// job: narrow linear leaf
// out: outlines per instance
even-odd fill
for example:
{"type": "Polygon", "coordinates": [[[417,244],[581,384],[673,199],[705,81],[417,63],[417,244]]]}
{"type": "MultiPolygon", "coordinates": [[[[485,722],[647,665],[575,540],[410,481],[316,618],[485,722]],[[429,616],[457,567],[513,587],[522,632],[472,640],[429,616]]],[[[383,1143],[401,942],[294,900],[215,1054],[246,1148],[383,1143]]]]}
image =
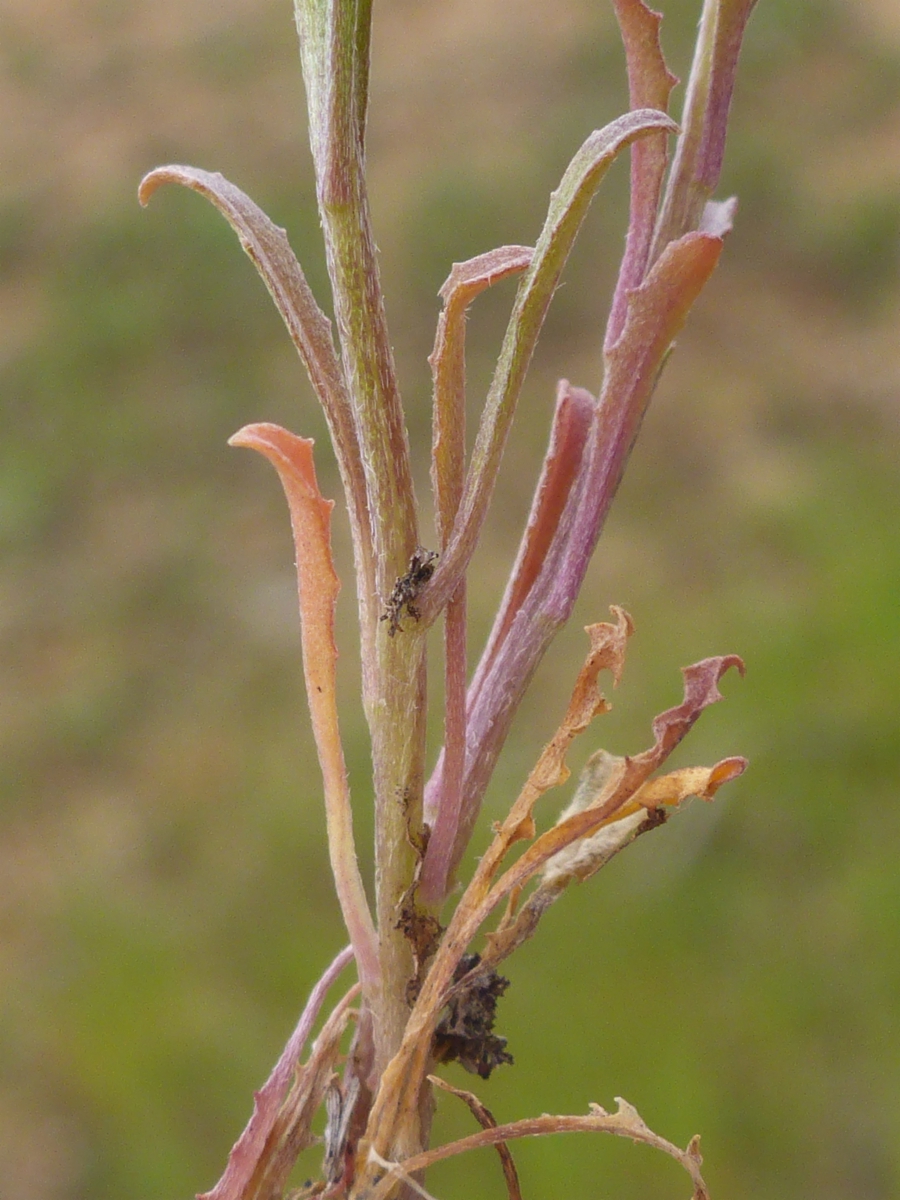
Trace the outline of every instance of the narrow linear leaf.
{"type": "Polygon", "coordinates": [[[138,193],[141,204],[146,206],[154,192],[165,183],[176,183],[193,190],[211,202],[231,225],[270,293],[306,369],[312,385],[326,415],[349,506],[357,568],[360,575],[360,604],[371,608],[374,573],[371,532],[363,468],[354,416],[332,338],[331,324],[317,304],[283,229],[276,226],[246,194],[220,174],[186,166],[170,165],[151,171],[141,182],[138,193]]]}
{"type": "MultiPolygon", "coordinates": [[[[658,133],[637,142],[631,147],[630,217],[625,250],[610,311],[605,340],[606,348],[614,344],[622,329],[628,290],[640,284],[648,268],[650,250],[668,158],[666,134],[658,133]]],[[[667,112],[671,90],[679,81],[667,68],[660,45],[661,15],[653,11],[641,0],[614,0],[614,6],[625,50],[629,85],[629,98],[632,109],[651,108],[667,112]]]]}
{"type": "Polygon", "coordinates": [[[632,423],[638,422],[647,406],[666,354],[685,322],[692,306],[717,266],[723,245],[723,238],[705,233],[690,233],[668,246],[643,283],[628,293],[626,318],[622,334],[616,344],[605,356],[605,376],[600,398],[600,413],[607,413],[604,429],[598,430],[598,439],[608,438],[610,423],[625,426],[623,433],[617,432],[612,440],[615,445],[630,437],[632,423]]]}
{"type": "Polygon", "coordinates": [[[345,947],[332,962],[314,988],[295,1029],[265,1084],[254,1095],[253,1113],[246,1127],[230,1153],[225,1172],[214,1188],[197,1200],[240,1200],[261,1159],[292,1081],[298,1069],[307,1042],[328,990],[353,957],[352,947],[345,947]]]}
{"type": "Polygon", "coordinates": [[[570,163],[557,190],[552,194],[548,214],[530,267],[520,285],[482,417],[451,542],[422,602],[422,620],[431,621],[453,592],[473,552],[493,489],[514,410],[546,313],[573,244],[599,184],[620,151],[635,140],[661,130],[676,132],[677,126],[666,114],[647,109],[628,113],[589,136],[570,163]]]}
{"type": "Polygon", "coordinates": [[[538,578],[556,533],[573,485],[581,469],[596,402],[590,392],[561,379],[557,387],[556,405],[549,444],[517,557],[498,615],[482,660],[479,664],[479,674],[487,670],[509,631],[512,622],[538,578]]]}
{"type": "MultiPolygon", "coordinates": [[[[506,246],[454,265],[439,293],[445,302],[438,325],[434,350],[429,359],[433,376],[433,436],[431,470],[437,526],[442,552],[446,546],[461,498],[465,466],[465,424],[466,390],[465,332],[467,308],[479,294],[494,283],[527,269],[534,252],[528,247],[506,246]]],[[[445,611],[445,700],[444,745],[440,770],[430,797],[433,811],[422,815],[432,829],[418,895],[427,904],[443,895],[447,865],[459,828],[465,760],[467,662],[466,649],[466,585],[463,577],[445,611]],[[435,875],[434,861],[440,864],[435,875]]]]}
{"type": "Polygon", "coordinates": [[[268,458],[278,473],[288,501],[296,552],[304,673],[314,735],[324,783],[329,852],[340,904],[356,957],[361,982],[368,998],[379,983],[377,939],[360,875],[354,843],[349,790],[339,728],[336,688],[337,651],[334,639],[335,606],[340,585],[333,565],[330,542],[330,517],[334,502],[324,500],[318,489],[312,456],[313,440],[301,438],[277,426],[263,423],[245,427],[229,440],[232,445],[255,449],[268,458]]]}
{"type": "Polygon", "coordinates": [[[739,55],[747,23],[757,0],[719,0],[714,47],[703,125],[694,175],[709,197],[718,184],[723,159],[728,117],[735,81],[739,55]]]}
{"type": "MultiPolygon", "coordinates": [[[[316,1141],[312,1128],[313,1120],[322,1103],[338,1059],[342,1037],[349,1022],[357,1013],[349,1007],[360,993],[360,985],[355,985],[342,999],[328,1018],[313,1047],[308,1063],[299,1070],[273,1123],[262,1152],[246,1185],[237,1195],[236,1200],[269,1200],[282,1196],[284,1187],[300,1153],[316,1141]]],[[[210,1200],[204,1196],[197,1200],[210,1200]]]]}
{"type": "Polygon", "coordinates": [[[462,492],[465,444],[465,405],[466,383],[465,347],[466,314],[469,306],[479,294],[495,283],[527,269],[533,257],[533,250],[527,247],[504,246],[462,263],[454,263],[450,275],[439,291],[444,304],[438,324],[434,349],[428,361],[432,369],[434,391],[433,414],[432,478],[440,543],[443,550],[449,537],[462,492]]]}
{"type": "MultiPolygon", "coordinates": [[[[470,710],[477,706],[482,684],[512,625],[513,620],[538,574],[581,464],[595,403],[590,393],[561,381],[557,390],[557,399],[550,440],[528,520],[506,591],[464,705],[470,710]]],[[[444,749],[425,792],[425,817],[432,829],[422,874],[421,895],[426,902],[438,902],[446,893],[477,817],[478,805],[471,802],[471,788],[465,790],[464,755],[458,765],[459,783],[451,792],[446,781],[452,768],[444,749]],[[447,803],[447,793],[457,798],[454,807],[447,803]]],[[[469,741],[464,730],[460,741],[463,752],[469,741]]],[[[454,602],[446,609],[449,622],[454,602]]]]}
{"type": "Polygon", "coordinates": [[[656,259],[670,241],[699,226],[704,207],[718,183],[723,158],[728,114],[734,85],[738,57],[745,29],[756,0],[704,0],[694,57],[686,91],[682,125],[654,236],[652,258],[656,259]]]}
{"type": "Polygon", "coordinates": [[[605,356],[605,373],[592,434],[592,444],[577,494],[577,504],[570,504],[544,565],[541,579],[529,597],[526,615],[538,622],[563,622],[571,611],[667,355],[692,306],[717,265],[723,246],[722,239],[708,234],[691,233],[668,245],[641,285],[628,294],[626,323],[618,340],[605,356]]]}

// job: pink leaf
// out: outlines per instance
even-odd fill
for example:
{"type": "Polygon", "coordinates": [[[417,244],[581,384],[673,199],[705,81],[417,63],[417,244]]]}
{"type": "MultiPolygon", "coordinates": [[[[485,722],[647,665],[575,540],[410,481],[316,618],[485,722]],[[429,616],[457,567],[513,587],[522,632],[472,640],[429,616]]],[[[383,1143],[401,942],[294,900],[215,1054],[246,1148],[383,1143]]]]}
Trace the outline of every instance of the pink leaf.
{"type": "Polygon", "coordinates": [[[253,1113],[245,1129],[231,1150],[225,1172],[215,1187],[197,1200],[239,1200],[254,1174],[302,1056],[307,1042],[328,990],[353,957],[352,947],[346,947],[333,961],[314,988],[296,1027],[265,1084],[254,1095],[253,1113]]]}
{"type": "MultiPolygon", "coordinates": [[[[631,192],[630,215],[626,244],[607,327],[605,346],[611,348],[621,332],[624,321],[628,291],[641,283],[648,267],[650,250],[657,214],[662,183],[668,159],[666,133],[657,133],[633,144],[631,148],[631,192]]],[[[629,98],[632,109],[650,107],[667,113],[670,92],[678,81],[667,69],[660,45],[659,35],[662,18],[640,0],[613,0],[626,54],[629,84],[629,98]]]]}

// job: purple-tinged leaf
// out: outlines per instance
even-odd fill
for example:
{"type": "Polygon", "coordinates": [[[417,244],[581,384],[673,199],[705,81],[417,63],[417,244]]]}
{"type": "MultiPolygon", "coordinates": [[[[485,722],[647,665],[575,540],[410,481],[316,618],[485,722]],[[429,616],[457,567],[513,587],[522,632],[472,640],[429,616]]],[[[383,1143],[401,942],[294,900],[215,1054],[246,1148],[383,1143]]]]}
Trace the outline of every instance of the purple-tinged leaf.
{"type": "Polygon", "coordinates": [[[552,194],[548,214],[528,271],[520,284],[480,424],[452,539],[419,606],[424,623],[430,622],[453,595],[474,550],[493,489],[518,397],[545,317],[564,266],[600,182],[620,151],[636,140],[662,130],[673,132],[678,128],[665,113],[644,109],[628,113],[588,137],[567,168],[558,189],[552,194]]]}
{"type": "MultiPolygon", "coordinates": [[[[581,464],[595,403],[589,392],[560,381],[550,440],[527,524],[507,588],[489,639],[470,689],[467,702],[469,709],[477,706],[483,682],[499,649],[509,632],[514,618],[538,575],[581,464]]],[[[459,860],[469,839],[477,812],[477,804],[462,808],[462,778],[458,790],[450,786],[447,776],[452,767],[444,751],[425,792],[425,819],[432,828],[421,881],[421,895],[426,902],[437,901],[445,895],[459,860]]]]}
{"type": "MultiPolygon", "coordinates": [[[[465,331],[468,306],[486,287],[528,268],[534,251],[527,247],[506,246],[454,266],[440,291],[444,304],[430,361],[434,384],[432,464],[431,469],[438,532],[442,552],[446,545],[461,498],[465,465],[465,331]]],[[[445,707],[444,750],[439,780],[440,797],[434,801],[438,817],[424,817],[432,828],[429,844],[442,862],[446,861],[458,827],[465,759],[467,661],[466,608],[466,586],[464,576],[445,610],[445,707]]],[[[427,856],[419,894],[426,903],[431,892],[427,856]]]]}
{"type": "Polygon", "coordinates": [[[592,438],[591,453],[584,470],[582,486],[573,498],[545,566],[543,595],[535,588],[535,603],[543,605],[555,620],[565,620],[573,605],[663,365],[667,355],[692,306],[717,265],[723,244],[721,238],[691,232],[668,246],[651,269],[643,284],[629,293],[626,321],[621,337],[606,355],[606,368],[592,438]]]}
{"type": "Polygon", "coordinates": [[[462,263],[455,263],[439,294],[445,302],[438,324],[434,349],[429,359],[432,370],[434,390],[433,411],[432,480],[435,497],[436,516],[441,549],[445,548],[462,494],[465,446],[465,396],[466,392],[465,329],[467,308],[480,293],[495,283],[528,269],[534,252],[529,247],[505,246],[462,263]]]}
{"type": "MultiPolygon", "coordinates": [[[[662,184],[668,159],[666,133],[661,132],[636,142],[631,149],[630,213],[626,244],[606,331],[605,345],[608,349],[620,335],[624,322],[628,291],[641,283],[647,270],[651,244],[657,216],[662,184]]],[[[668,71],[661,49],[659,36],[662,17],[640,0],[613,0],[626,54],[631,109],[651,108],[667,112],[671,90],[679,80],[668,71]]]]}
{"type": "Polygon", "coordinates": [[[682,126],[654,238],[652,258],[659,257],[667,243],[700,226],[704,207],[718,184],[724,152],[728,116],[736,73],[737,63],[745,29],[756,0],[705,0],[695,52],[686,92],[682,126]]]}
{"type": "Polygon", "coordinates": [[[549,445],[516,561],[484,657],[488,666],[509,630],[513,617],[522,605],[538,577],[556,533],[573,485],[581,468],[596,403],[595,399],[587,390],[573,386],[565,379],[557,385],[556,405],[549,445]]]}
{"type": "Polygon", "coordinates": [[[704,115],[703,128],[694,175],[709,197],[718,185],[723,160],[728,118],[740,51],[746,26],[757,0],[719,0],[712,62],[704,115]]]}
{"type": "Polygon", "coordinates": [[[140,203],[145,206],[155,191],[164,183],[177,183],[199,193],[211,202],[228,221],[267,287],[299,353],[327,419],[349,507],[357,569],[361,609],[368,614],[368,623],[374,625],[375,618],[371,597],[375,586],[371,531],[364,476],[354,416],[332,339],[331,323],[318,306],[286,236],[247,195],[221,175],[186,166],[172,165],[155,169],[142,180],[139,190],[140,203]]]}
{"type": "Polygon", "coordinates": [[[297,1025],[267,1081],[254,1095],[253,1113],[245,1129],[231,1150],[224,1174],[212,1190],[200,1196],[197,1200],[242,1200],[260,1162],[292,1081],[298,1069],[305,1047],[328,991],[340,973],[353,959],[352,947],[346,947],[335,959],[315,986],[297,1025]]]}
{"type": "Polygon", "coordinates": [[[640,287],[630,292],[625,330],[608,356],[603,389],[579,472],[568,483],[568,493],[549,548],[543,554],[540,572],[516,609],[504,609],[505,633],[501,640],[493,637],[470,688],[467,703],[467,751],[459,833],[448,867],[458,860],[476,817],[488,782],[520,702],[536,668],[557,630],[569,617],[667,351],[698,294],[715,267],[722,247],[721,239],[695,232],[670,245],[640,287]]]}
{"type": "Polygon", "coordinates": [[[682,669],[684,684],[684,695],[681,703],[657,716],[651,724],[655,740],[654,747],[631,759],[649,772],[657,769],[687,734],[706,707],[723,699],[718,684],[724,674],[732,668],[736,668],[742,677],[745,673],[745,665],[740,657],[734,654],[707,658],[682,669]]]}

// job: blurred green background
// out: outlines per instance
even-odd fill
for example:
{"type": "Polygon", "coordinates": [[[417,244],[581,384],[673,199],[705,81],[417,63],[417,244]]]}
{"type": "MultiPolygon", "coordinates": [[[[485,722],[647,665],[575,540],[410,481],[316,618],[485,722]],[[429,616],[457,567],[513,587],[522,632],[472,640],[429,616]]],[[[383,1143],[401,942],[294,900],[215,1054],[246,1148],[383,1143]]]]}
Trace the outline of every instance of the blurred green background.
{"type": "MultiPolygon", "coordinates": [[[[0,1195],[7,1200],[181,1200],[212,1184],[314,980],[343,941],[325,856],[318,773],[306,725],[287,516],[270,468],[224,445],[237,426],[265,418],[314,437],[325,494],[338,492],[321,418],[279,318],[224,222],[197,197],[171,190],[140,212],[134,193],[141,173],[168,160],[222,170],[286,226],[320,299],[326,299],[290,7],[261,0],[4,0],[0,9],[0,390],[4,412],[0,462],[0,1195]]],[[[585,650],[580,626],[625,603],[639,628],[613,714],[584,739],[573,765],[601,742],[620,754],[647,746],[651,716],[680,697],[679,666],[712,653],[740,652],[749,666],[682,748],[683,764],[744,752],[753,762],[744,779],[636,846],[550,912],[538,937],[511,961],[500,1026],[517,1061],[478,1089],[500,1120],[628,1098],[654,1127],[680,1144],[701,1131],[713,1196],[735,1200],[883,1200],[900,1195],[900,730],[900,337],[900,12],[894,0],[761,0],[749,31],[721,194],[740,194],[738,225],[665,375],[573,621],[544,665],[499,769],[475,852],[552,730],[585,650]]],[[[428,368],[438,290],[452,262],[503,242],[534,242],[550,191],[585,134],[624,108],[623,58],[607,4],[586,0],[384,0],[376,5],[370,147],[373,199],[389,308],[423,498],[427,497],[428,368]]],[[[597,389],[601,333],[624,228],[627,170],[620,164],[597,201],[557,299],[521,407],[496,509],[473,573],[473,657],[503,585],[543,449],[556,377],[597,389]]],[[[517,1149],[526,1197],[635,1200],[687,1194],[679,1168],[648,1150],[609,1139],[558,1138],[517,1149]]],[[[348,585],[341,611],[342,688],[360,841],[369,862],[368,786],[348,585]]],[[[481,299],[470,324],[473,417],[511,301],[509,286],[481,299]]],[[[502,1195],[496,1158],[485,1153],[436,1169],[429,1184],[439,1198],[502,1195]]],[[[684,76],[698,4],[671,0],[663,34],[673,67],[684,76]]],[[[441,1098],[437,1137],[468,1133],[471,1118],[441,1098]]],[[[339,507],[335,541],[348,584],[347,528],[339,507]]]]}

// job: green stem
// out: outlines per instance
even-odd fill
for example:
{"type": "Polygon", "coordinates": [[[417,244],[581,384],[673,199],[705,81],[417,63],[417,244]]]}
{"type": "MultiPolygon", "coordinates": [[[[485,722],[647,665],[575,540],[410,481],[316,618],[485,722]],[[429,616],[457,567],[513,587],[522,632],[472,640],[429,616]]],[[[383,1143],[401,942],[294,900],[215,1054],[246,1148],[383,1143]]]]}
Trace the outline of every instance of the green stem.
{"type": "MultiPolygon", "coordinates": [[[[310,114],[310,137],[316,169],[318,198],[346,381],[357,423],[373,535],[377,600],[372,611],[383,609],[397,579],[405,573],[418,542],[417,520],[406,430],[386,320],[366,190],[364,138],[372,0],[297,0],[296,11],[310,114]]],[[[375,1014],[376,1068],[388,1061],[398,1047],[409,1014],[405,991],[414,968],[409,943],[399,924],[401,903],[412,883],[417,857],[412,843],[420,831],[425,747],[425,639],[410,623],[395,637],[376,616],[362,634],[363,698],[372,741],[376,828],[376,897],[383,987],[379,1009],[375,1014]]]]}

